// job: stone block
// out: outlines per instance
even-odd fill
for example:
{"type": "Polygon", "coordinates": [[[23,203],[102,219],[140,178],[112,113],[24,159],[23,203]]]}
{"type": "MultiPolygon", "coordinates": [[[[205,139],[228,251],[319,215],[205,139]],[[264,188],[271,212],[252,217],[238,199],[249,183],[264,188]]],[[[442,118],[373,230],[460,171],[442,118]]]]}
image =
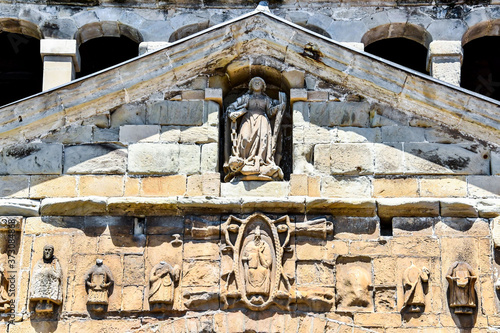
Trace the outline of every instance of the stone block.
{"type": "Polygon", "coordinates": [[[151,177],[143,178],[142,181],[140,194],[143,196],[153,196],[157,197],[166,196],[171,196],[184,195],[186,192],[186,176],[182,175],[173,175],[171,176],[155,177],[151,177]]]}
{"type": "Polygon", "coordinates": [[[332,142],[335,134],[336,129],[332,130],[328,128],[316,126],[312,125],[312,126],[303,128],[303,142],[306,144],[328,143],[332,142]]]}
{"type": "Polygon", "coordinates": [[[407,256],[410,252],[413,257],[439,257],[441,252],[439,239],[435,238],[426,236],[423,237],[412,236],[408,237],[394,237],[392,244],[392,256],[407,256]]]}
{"type": "Polygon", "coordinates": [[[204,96],[206,101],[213,101],[222,106],[223,92],[221,88],[205,88],[204,93],[205,91],[205,96],[204,96]]]}
{"type": "Polygon", "coordinates": [[[375,174],[403,174],[404,170],[404,158],[403,147],[401,143],[383,144],[376,143],[373,147],[374,163],[374,170],[375,174]]]}
{"type": "Polygon", "coordinates": [[[321,177],[319,176],[308,176],[307,185],[307,195],[310,197],[320,197],[321,195],[321,177]]]}
{"type": "Polygon", "coordinates": [[[429,217],[394,217],[392,220],[392,228],[394,237],[401,236],[433,236],[433,229],[434,225],[438,220],[437,218],[429,217]]]}
{"type": "Polygon", "coordinates": [[[404,126],[385,126],[381,128],[382,142],[386,143],[403,142],[425,142],[425,138],[424,135],[425,131],[423,128],[404,126]]]}
{"type": "Polygon", "coordinates": [[[478,217],[478,211],[476,207],[476,202],[470,199],[447,199],[445,198],[440,200],[440,212],[441,216],[446,217],[478,217]]]}
{"type": "Polygon", "coordinates": [[[381,130],[378,128],[372,128],[350,127],[341,127],[343,128],[338,128],[336,142],[345,143],[370,143],[381,142],[381,130]]]}
{"type": "Polygon", "coordinates": [[[29,194],[29,176],[0,176],[0,197],[27,198],[29,194]]]}
{"type": "Polygon", "coordinates": [[[217,143],[210,143],[206,144],[203,144],[201,148],[201,173],[212,172],[218,172],[218,164],[219,152],[217,143]]]}
{"type": "Polygon", "coordinates": [[[290,195],[293,196],[307,196],[308,194],[308,176],[304,174],[291,174],[290,177],[290,195]]]}
{"type": "Polygon", "coordinates": [[[379,221],[378,217],[336,217],[334,225],[335,233],[335,238],[342,239],[378,239],[380,235],[380,230],[379,221]]]}
{"type": "MultiPolygon", "coordinates": [[[[294,103],[303,101],[307,101],[308,96],[307,91],[306,89],[290,89],[290,103],[291,105],[295,105],[294,103]]],[[[295,112],[295,107],[294,110],[295,112]]],[[[295,120],[295,116],[294,119],[295,120]]],[[[294,122],[295,125],[295,121],[294,122]]]]}
{"type": "Polygon", "coordinates": [[[126,177],[124,181],[125,181],[124,188],[124,196],[139,196],[140,194],[140,180],[141,179],[137,178],[126,177]]]}
{"type": "Polygon", "coordinates": [[[144,256],[132,255],[125,255],[123,258],[123,284],[126,285],[142,286],[145,285],[145,278],[146,274],[145,269],[145,263],[144,256]]]}
{"type": "Polygon", "coordinates": [[[199,144],[206,143],[218,142],[218,128],[211,126],[198,126],[194,127],[184,127],[181,129],[179,142],[184,143],[192,144],[193,143],[199,144]]]}
{"type": "Polygon", "coordinates": [[[491,199],[487,200],[478,200],[476,204],[476,207],[478,211],[479,217],[488,218],[494,218],[498,216],[500,216],[500,200],[494,199],[491,199]]]}
{"type": "Polygon", "coordinates": [[[180,126],[162,126],[161,129],[160,140],[163,142],[173,143],[177,143],[180,142],[181,128],[180,126]]]}
{"type": "Polygon", "coordinates": [[[364,127],[369,127],[369,112],[372,106],[368,103],[362,102],[320,102],[318,103],[310,102],[310,123],[321,126],[341,126],[364,127]]]}
{"type": "Polygon", "coordinates": [[[30,144],[20,144],[7,147],[3,149],[3,156],[7,171],[10,174],[60,174],[62,170],[62,144],[28,143],[30,144]]]}
{"type": "Polygon", "coordinates": [[[486,237],[490,235],[489,223],[485,220],[480,218],[466,218],[446,217],[437,222],[435,226],[435,233],[437,237],[445,236],[450,237],[467,236],[482,237],[486,237]]]}
{"type": "Polygon", "coordinates": [[[469,176],[467,184],[468,189],[469,197],[481,198],[496,197],[500,197],[500,177],[496,176],[469,176]]]}
{"type": "Polygon", "coordinates": [[[186,195],[189,196],[199,196],[203,195],[202,184],[202,175],[192,175],[187,178],[187,184],[186,195]]]}
{"type": "Polygon", "coordinates": [[[495,248],[499,248],[500,246],[500,216],[495,218],[492,221],[492,238],[495,248]]]}
{"type": "Polygon", "coordinates": [[[110,125],[112,128],[117,127],[128,124],[135,125],[146,124],[146,106],[144,102],[133,102],[135,103],[124,104],[112,111],[110,117],[110,125]]]}
{"type": "Polygon", "coordinates": [[[394,312],[396,309],[396,288],[392,287],[378,287],[374,289],[375,299],[375,306],[376,312],[394,312]]]}
{"type": "MultiPolygon", "coordinates": [[[[314,167],[318,173],[330,174],[331,165],[330,150],[330,144],[316,144],[314,147],[314,167]]],[[[297,167],[294,165],[294,172],[296,172],[297,167]]]]}
{"type": "Polygon", "coordinates": [[[382,198],[377,200],[378,215],[382,218],[389,218],[398,216],[405,217],[431,217],[439,215],[439,201],[435,200],[415,199],[387,198],[382,198]]]}
{"type": "Polygon", "coordinates": [[[431,178],[420,178],[420,196],[427,197],[467,197],[467,183],[465,177],[433,177],[431,178]]]}
{"type": "Polygon", "coordinates": [[[123,147],[113,144],[94,144],[90,145],[82,145],[65,147],[64,173],[69,174],[123,174],[126,172],[127,152],[123,147]]]}
{"type": "Polygon", "coordinates": [[[300,286],[310,285],[313,286],[334,286],[335,284],[332,265],[319,261],[297,261],[296,265],[297,265],[296,271],[297,277],[297,285],[300,286]]]}
{"type": "Polygon", "coordinates": [[[296,213],[300,214],[304,212],[305,207],[304,202],[304,197],[300,196],[275,198],[271,196],[267,197],[266,196],[258,197],[249,196],[241,198],[241,213],[252,213],[256,211],[265,211],[271,213],[287,214],[296,213]]]}
{"type": "Polygon", "coordinates": [[[158,142],[160,138],[160,125],[124,125],[120,127],[119,138],[120,142],[126,143],[149,142],[158,142]]]}
{"type": "Polygon", "coordinates": [[[328,91],[307,91],[307,100],[310,101],[327,101],[329,96],[328,91]]]}
{"type": "Polygon", "coordinates": [[[295,128],[300,126],[304,127],[308,127],[310,123],[309,120],[309,104],[306,102],[298,101],[293,104],[292,113],[294,129],[295,132],[295,128]]]}
{"type": "Polygon", "coordinates": [[[418,197],[419,192],[418,185],[418,178],[374,178],[373,181],[373,197],[418,197]]]}
{"type": "Polygon", "coordinates": [[[70,198],[66,199],[54,198],[47,198],[42,200],[40,207],[40,214],[48,216],[75,216],[98,215],[106,215],[106,201],[104,198],[94,197],[81,197],[79,198],[70,198]]]}
{"type": "Polygon", "coordinates": [[[219,173],[203,173],[202,178],[202,191],[203,195],[208,196],[212,196],[216,197],[220,196],[220,188],[221,182],[219,173]]]}
{"type": "Polygon", "coordinates": [[[79,183],[79,196],[123,196],[124,184],[124,180],[123,176],[81,176],[79,183]]]}
{"type": "Polygon", "coordinates": [[[183,260],[220,260],[220,251],[218,241],[196,241],[190,240],[184,242],[183,247],[183,260]]]}
{"type": "Polygon", "coordinates": [[[326,211],[335,216],[357,216],[368,217],[375,216],[376,212],[376,204],[374,200],[370,199],[340,199],[313,198],[309,199],[306,199],[306,211],[309,213],[316,213],[321,214],[326,211]]]}
{"type": "Polygon", "coordinates": [[[183,144],[185,145],[179,145],[179,173],[190,175],[191,174],[195,174],[200,172],[200,166],[201,168],[200,162],[201,154],[200,150],[201,147],[197,145],[189,145],[183,144]]]}
{"type": "Polygon", "coordinates": [[[355,144],[357,143],[349,144],[345,144],[339,143],[330,145],[330,170],[331,174],[354,175],[372,174],[374,172],[373,145],[371,144],[355,144]]]}
{"type": "Polygon", "coordinates": [[[83,126],[79,124],[76,126],[70,126],[64,127],[57,131],[43,138],[43,142],[50,143],[77,144],[84,143],[90,143],[92,140],[93,126],[83,126]]]}
{"type": "Polygon", "coordinates": [[[119,140],[119,127],[113,128],[99,128],[95,127],[94,129],[93,127],[93,142],[96,143],[103,143],[118,142],[119,140]]]}
{"type": "Polygon", "coordinates": [[[19,199],[11,198],[9,199],[0,199],[0,215],[5,216],[17,216],[17,215],[26,217],[39,216],[39,212],[40,204],[37,200],[19,199]]]}
{"type": "Polygon", "coordinates": [[[354,198],[367,198],[371,197],[371,182],[369,178],[364,176],[362,177],[343,177],[339,176],[337,177],[327,176],[329,177],[322,177],[321,194],[322,197],[354,198]]]}
{"type": "Polygon", "coordinates": [[[202,260],[197,260],[193,261],[184,261],[182,269],[182,286],[205,286],[207,287],[217,285],[219,282],[220,267],[220,263],[216,261],[202,260]]]}
{"type": "Polygon", "coordinates": [[[289,195],[289,182],[277,182],[255,181],[239,181],[237,182],[225,183],[221,183],[221,196],[226,197],[230,197],[237,196],[235,197],[246,196],[273,197],[284,197],[289,195]]]}
{"type": "Polygon", "coordinates": [[[284,80],[288,83],[291,88],[291,90],[294,89],[300,89],[304,88],[304,79],[305,75],[303,71],[293,70],[287,70],[281,73],[284,80]]]}
{"type": "Polygon", "coordinates": [[[179,168],[179,145],[176,144],[137,143],[130,146],[129,147],[128,171],[132,174],[173,174],[178,172],[179,168]]]}
{"type": "Polygon", "coordinates": [[[491,151],[491,174],[494,175],[500,175],[500,152],[495,151],[491,151]]]}
{"type": "Polygon", "coordinates": [[[405,172],[411,174],[489,174],[489,154],[488,149],[472,145],[443,144],[431,143],[409,143],[405,145],[405,172]]]}
{"type": "Polygon", "coordinates": [[[146,216],[173,215],[177,212],[177,198],[146,198],[136,197],[124,198],[110,197],[107,202],[107,207],[109,215],[139,216],[143,215],[146,216]]]}
{"type": "Polygon", "coordinates": [[[30,198],[36,199],[48,197],[77,197],[77,181],[76,177],[72,176],[31,176],[30,183],[30,198]]]}
{"type": "Polygon", "coordinates": [[[149,124],[173,125],[190,126],[199,126],[203,124],[203,117],[204,101],[158,101],[147,105],[148,121],[149,124]]]}
{"type": "Polygon", "coordinates": [[[203,90],[185,90],[181,92],[181,97],[183,101],[190,100],[204,100],[205,98],[205,91],[203,90]]]}

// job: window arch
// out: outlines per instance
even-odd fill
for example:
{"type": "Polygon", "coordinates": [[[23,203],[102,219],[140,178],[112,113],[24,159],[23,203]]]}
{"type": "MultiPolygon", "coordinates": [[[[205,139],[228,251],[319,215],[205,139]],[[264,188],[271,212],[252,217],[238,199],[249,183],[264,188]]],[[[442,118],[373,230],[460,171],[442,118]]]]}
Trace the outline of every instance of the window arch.
{"type": "Polygon", "coordinates": [[[198,32],[208,28],[209,26],[209,21],[203,21],[201,22],[184,26],[178,29],[172,33],[169,39],[169,42],[174,42],[181,39],[198,32]]]}

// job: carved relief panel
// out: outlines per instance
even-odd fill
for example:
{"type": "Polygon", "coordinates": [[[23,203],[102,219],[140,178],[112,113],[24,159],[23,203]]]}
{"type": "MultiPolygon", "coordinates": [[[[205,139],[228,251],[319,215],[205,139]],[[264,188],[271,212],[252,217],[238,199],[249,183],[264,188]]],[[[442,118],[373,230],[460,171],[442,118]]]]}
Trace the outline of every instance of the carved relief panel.
{"type": "Polygon", "coordinates": [[[89,310],[99,312],[103,312],[107,310],[109,293],[111,294],[114,281],[113,276],[109,268],[103,264],[103,259],[96,259],[96,264],[86,273],[85,280],[86,289],[88,294],[87,303],[89,310]]]}
{"type": "Polygon", "coordinates": [[[472,314],[477,305],[475,287],[475,282],[477,281],[477,277],[473,272],[472,267],[466,262],[457,261],[451,265],[446,276],[449,284],[449,305],[453,310],[455,314],[472,314]]]}

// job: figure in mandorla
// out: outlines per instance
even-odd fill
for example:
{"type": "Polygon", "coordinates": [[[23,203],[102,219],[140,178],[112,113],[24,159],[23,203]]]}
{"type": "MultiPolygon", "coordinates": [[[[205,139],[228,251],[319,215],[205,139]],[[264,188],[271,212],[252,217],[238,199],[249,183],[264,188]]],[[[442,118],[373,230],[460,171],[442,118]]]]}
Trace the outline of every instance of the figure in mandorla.
{"type": "Polygon", "coordinates": [[[43,258],[38,261],[33,269],[33,276],[30,294],[30,301],[35,302],[35,311],[38,313],[50,313],[54,311],[54,304],[58,305],[62,304],[62,270],[58,260],[54,255],[54,247],[51,245],[46,245],[43,249],[43,258]]]}
{"type": "Polygon", "coordinates": [[[229,170],[224,181],[228,181],[237,176],[241,176],[241,180],[283,180],[283,173],[280,167],[275,162],[276,148],[283,115],[286,105],[284,93],[280,93],[280,100],[274,100],[265,94],[266,84],[261,77],[253,77],[249,83],[249,91],[227,107],[227,116],[231,122],[231,154],[224,167],[229,170]],[[269,119],[275,118],[273,127],[269,119]],[[239,129],[237,123],[240,118],[239,129]]]}
{"type": "Polygon", "coordinates": [[[103,259],[96,259],[96,263],[87,273],[85,277],[85,283],[88,295],[87,304],[90,310],[98,312],[102,312],[106,311],[108,303],[108,299],[111,289],[111,287],[114,282],[112,274],[109,268],[103,264],[103,259]]]}

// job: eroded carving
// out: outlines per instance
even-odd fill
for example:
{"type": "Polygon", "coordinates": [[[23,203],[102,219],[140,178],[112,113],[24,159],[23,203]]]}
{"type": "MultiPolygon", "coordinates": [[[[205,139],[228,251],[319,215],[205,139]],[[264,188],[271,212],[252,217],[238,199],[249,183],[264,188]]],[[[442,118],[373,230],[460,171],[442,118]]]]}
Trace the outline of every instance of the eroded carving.
{"type": "Polygon", "coordinates": [[[332,305],[334,296],[329,290],[319,290],[297,293],[294,286],[294,276],[288,276],[284,271],[283,267],[284,263],[293,251],[289,245],[290,237],[298,231],[303,232],[308,225],[318,232],[306,233],[311,236],[323,237],[324,230],[333,229],[332,224],[324,219],[313,222],[305,222],[297,229],[286,216],[273,220],[262,214],[256,213],[245,219],[241,219],[231,216],[222,226],[225,244],[222,249],[222,266],[221,299],[226,309],[242,303],[249,309],[259,311],[275,305],[282,309],[289,309],[290,304],[297,302],[308,304],[323,304],[332,305]]]}
{"type": "Polygon", "coordinates": [[[11,310],[9,295],[8,294],[9,282],[5,275],[5,270],[3,266],[4,265],[0,266],[0,312],[6,312],[11,310]]]}
{"type": "Polygon", "coordinates": [[[425,299],[424,286],[423,284],[428,282],[430,271],[425,267],[419,268],[412,263],[404,272],[403,275],[404,301],[403,308],[407,308],[409,312],[423,312],[425,305],[425,299]]]}
{"type": "Polygon", "coordinates": [[[108,299],[111,292],[114,281],[113,276],[109,268],[103,264],[103,259],[96,259],[96,264],[86,273],[85,280],[86,289],[88,294],[87,303],[89,310],[100,312],[106,311],[109,302],[108,299]]]}
{"type": "Polygon", "coordinates": [[[476,295],[474,287],[477,277],[473,272],[471,266],[465,262],[456,262],[451,265],[446,277],[449,283],[449,306],[454,309],[454,314],[472,314],[476,305],[476,295]]]}
{"type": "Polygon", "coordinates": [[[357,310],[360,308],[373,308],[372,295],[371,265],[369,262],[357,261],[353,261],[349,258],[346,257],[347,263],[337,264],[337,300],[338,308],[342,310],[357,310]]]}
{"type": "Polygon", "coordinates": [[[38,261],[33,269],[33,278],[30,293],[30,301],[35,303],[35,311],[38,313],[50,313],[54,311],[54,305],[58,305],[62,304],[62,270],[58,260],[54,255],[54,247],[51,245],[46,245],[43,249],[43,258],[38,261]]]}
{"type": "Polygon", "coordinates": [[[174,296],[175,286],[180,277],[180,269],[178,265],[173,266],[163,261],[154,266],[151,271],[149,281],[150,288],[149,291],[149,297],[150,309],[155,312],[167,310],[174,302],[174,296]]]}
{"type": "Polygon", "coordinates": [[[249,83],[249,91],[227,107],[226,113],[231,129],[231,153],[224,165],[226,175],[224,181],[228,181],[237,176],[245,180],[283,180],[283,173],[281,169],[276,163],[277,148],[282,118],[286,105],[286,97],[285,93],[280,93],[279,100],[273,100],[265,94],[266,84],[261,77],[253,77],[249,83]],[[274,127],[270,122],[274,117],[274,127]]]}

